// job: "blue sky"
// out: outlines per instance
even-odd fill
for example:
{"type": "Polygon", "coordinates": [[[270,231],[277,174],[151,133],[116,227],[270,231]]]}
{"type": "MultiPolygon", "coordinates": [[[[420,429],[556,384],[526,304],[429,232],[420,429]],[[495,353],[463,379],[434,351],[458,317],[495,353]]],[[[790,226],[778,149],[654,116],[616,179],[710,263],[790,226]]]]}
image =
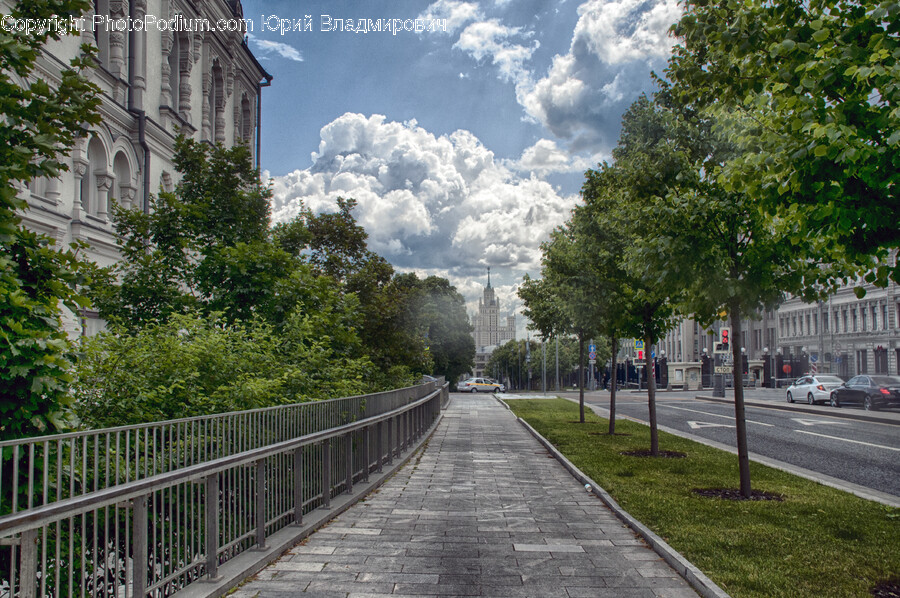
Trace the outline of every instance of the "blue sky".
{"type": "Polygon", "coordinates": [[[370,234],[370,246],[400,270],[445,276],[459,288],[474,311],[489,267],[503,307],[513,311],[520,305],[514,291],[525,273],[539,273],[540,245],[576,204],[584,170],[607,158],[618,136],[620,115],[641,92],[653,92],[650,71],[662,73],[672,42],[665,32],[680,15],[676,0],[545,0],[294,2],[265,0],[243,2],[244,17],[254,22],[250,47],[275,80],[263,93],[262,166],[273,179],[275,219],[290,219],[302,204],[318,211],[331,209],[337,196],[357,198],[356,216],[370,234]],[[357,33],[322,30],[322,15],[336,20],[447,18],[447,31],[357,33]],[[263,31],[264,18],[301,20],[311,14],[313,31],[263,31]]]}

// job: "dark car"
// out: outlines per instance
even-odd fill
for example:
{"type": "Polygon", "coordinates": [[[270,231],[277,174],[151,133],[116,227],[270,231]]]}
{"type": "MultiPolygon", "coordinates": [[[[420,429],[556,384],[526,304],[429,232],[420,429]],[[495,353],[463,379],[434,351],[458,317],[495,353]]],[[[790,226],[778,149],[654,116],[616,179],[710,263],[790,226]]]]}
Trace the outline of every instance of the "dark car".
{"type": "Polygon", "coordinates": [[[852,378],[841,386],[831,391],[830,398],[831,407],[839,407],[848,403],[861,403],[866,410],[871,410],[892,405],[900,405],[900,377],[879,375],[859,375],[852,378]]]}

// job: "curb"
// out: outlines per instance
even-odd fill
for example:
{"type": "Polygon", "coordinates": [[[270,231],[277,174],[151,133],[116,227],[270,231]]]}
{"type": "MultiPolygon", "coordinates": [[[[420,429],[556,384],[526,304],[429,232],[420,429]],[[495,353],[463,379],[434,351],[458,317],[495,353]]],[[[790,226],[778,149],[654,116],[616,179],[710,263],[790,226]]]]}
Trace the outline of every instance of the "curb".
{"type": "MultiPolygon", "coordinates": [[[[745,400],[745,406],[750,406],[799,413],[822,415],[845,419],[872,422],[890,425],[900,425],[900,418],[891,418],[874,415],[870,412],[859,413],[842,409],[811,407],[813,408],[805,408],[800,404],[791,404],[786,402],[750,401],[745,400]]],[[[695,399],[732,405],[735,403],[732,399],[702,395],[696,395],[695,399]]]]}
{"type": "MultiPolygon", "coordinates": [[[[730,598],[730,596],[702,572],[668,544],[660,537],[629,514],[602,488],[573,464],[548,441],[521,418],[516,418],[534,438],[535,437],[580,483],[590,486],[591,492],[595,495],[624,523],[640,536],[704,598],[730,598]]],[[[509,406],[497,399],[510,411],[509,406]]]]}

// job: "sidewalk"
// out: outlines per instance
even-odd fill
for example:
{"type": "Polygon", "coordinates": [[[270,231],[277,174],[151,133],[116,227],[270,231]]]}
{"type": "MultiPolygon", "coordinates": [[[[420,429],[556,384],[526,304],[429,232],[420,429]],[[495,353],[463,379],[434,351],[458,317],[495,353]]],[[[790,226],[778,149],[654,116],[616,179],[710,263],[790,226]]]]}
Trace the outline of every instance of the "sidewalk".
{"type": "Polygon", "coordinates": [[[590,494],[490,395],[455,396],[425,450],[375,493],[341,515],[230,595],[234,598],[408,596],[534,596],[679,598],[697,595],[686,582],[594,496],[590,494]]]}

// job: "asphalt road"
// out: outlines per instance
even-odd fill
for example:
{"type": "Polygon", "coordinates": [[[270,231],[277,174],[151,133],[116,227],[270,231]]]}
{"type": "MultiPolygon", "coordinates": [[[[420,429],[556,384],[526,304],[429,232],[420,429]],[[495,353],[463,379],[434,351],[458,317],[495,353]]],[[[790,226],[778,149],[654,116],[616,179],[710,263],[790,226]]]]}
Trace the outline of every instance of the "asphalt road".
{"type": "MultiPolygon", "coordinates": [[[[776,410],[768,407],[747,405],[746,412],[749,451],[809,470],[900,497],[900,426],[874,422],[845,419],[821,413],[821,409],[814,412],[776,410]]],[[[660,393],[657,398],[658,424],[730,446],[736,445],[733,405],[699,400],[689,395],[660,393]]],[[[644,421],[648,418],[647,395],[621,392],[617,394],[617,413],[644,421]]],[[[601,407],[609,407],[609,400],[606,396],[589,396],[586,401],[601,407]]]]}

